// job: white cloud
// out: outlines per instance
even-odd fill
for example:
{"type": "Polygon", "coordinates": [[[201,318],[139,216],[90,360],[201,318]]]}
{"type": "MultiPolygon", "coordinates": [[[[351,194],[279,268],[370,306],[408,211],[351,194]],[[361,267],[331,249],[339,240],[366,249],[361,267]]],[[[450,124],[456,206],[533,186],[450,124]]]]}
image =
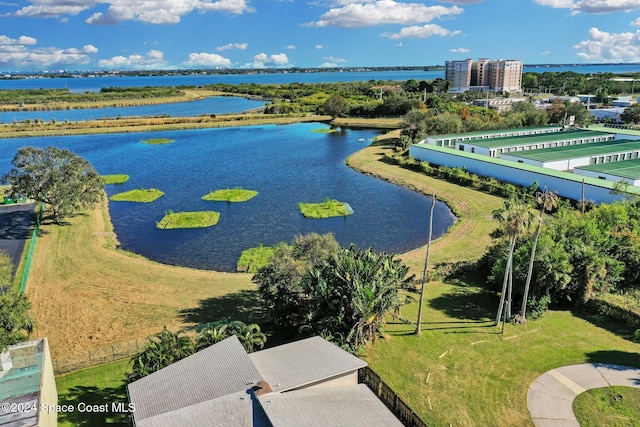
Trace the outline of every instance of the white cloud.
{"type": "Polygon", "coordinates": [[[434,19],[449,15],[461,14],[464,10],[456,6],[451,7],[439,6],[428,6],[418,3],[403,3],[392,0],[372,0],[370,1],[348,2],[341,7],[331,9],[322,15],[319,20],[308,25],[319,27],[334,26],[345,28],[351,28],[387,24],[398,24],[407,25],[430,22],[434,19]]]}
{"type": "Polygon", "coordinates": [[[230,68],[232,64],[230,60],[220,55],[216,54],[202,52],[202,53],[189,53],[189,59],[182,64],[188,67],[219,67],[230,68]]]}
{"type": "Polygon", "coordinates": [[[463,5],[477,3],[484,1],[485,0],[439,0],[439,2],[444,3],[449,3],[459,5],[463,5]]]}
{"type": "Polygon", "coordinates": [[[342,63],[347,62],[347,60],[339,57],[327,56],[328,57],[323,57],[324,60],[336,63],[342,63]]]}
{"type": "Polygon", "coordinates": [[[632,27],[633,26],[640,26],[640,18],[638,18],[631,22],[632,27]]]}
{"type": "Polygon", "coordinates": [[[469,49],[465,48],[453,48],[455,49],[450,49],[450,51],[448,52],[455,53],[469,53],[470,51],[469,49]]]}
{"type": "Polygon", "coordinates": [[[315,49],[323,49],[323,45],[319,44],[315,46],[315,49]]]}
{"type": "Polygon", "coordinates": [[[92,45],[86,45],[80,48],[35,47],[37,44],[37,39],[29,36],[20,36],[17,40],[4,35],[0,35],[0,64],[4,68],[11,68],[29,70],[53,67],[67,68],[86,64],[90,62],[90,55],[98,52],[98,49],[92,45]]]}
{"type": "Polygon", "coordinates": [[[321,66],[318,67],[325,68],[336,68],[339,66],[335,63],[329,62],[325,62],[319,65],[321,66]]]}
{"type": "Polygon", "coordinates": [[[151,50],[144,55],[134,54],[126,57],[124,56],[116,56],[109,59],[105,59],[98,61],[98,67],[105,69],[158,69],[166,66],[163,53],[157,50],[151,50]]]}
{"type": "Polygon", "coordinates": [[[392,34],[386,33],[382,34],[382,36],[392,39],[413,38],[428,38],[432,36],[440,36],[442,37],[450,35],[455,35],[454,33],[438,25],[432,24],[428,24],[421,26],[415,26],[405,27],[400,30],[400,32],[392,34]]]}
{"type": "Polygon", "coordinates": [[[297,49],[296,48],[296,46],[294,45],[288,45],[286,48],[286,49],[291,50],[297,49]]]}
{"type": "Polygon", "coordinates": [[[637,0],[534,0],[535,3],[544,6],[555,8],[560,8],[571,9],[572,14],[583,13],[588,13],[597,14],[624,11],[640,10],[640,2],[637,0]]]}
{"type": "Polygon", "coordinates": [[[289,60],[288,56],[284,53],[275,54],[269,55],[265,53],[261,53],[253,57],[253,62],[248,64],[244,64],[243,68],[250,68],[283,67],[290,66],[289,60]]]}
{"type": "Polygon", "coordinates": [[[28,0],[30,4],[16,11],[14,15],[24,17],[57,18],[77,15],[82,12],[93,9],[97,6],[103,4],[109,5],[106,12],[94,12],[85,22],[93,25],[108,24],[115,24],[125,21],[134,20],[154,24],[174,24],[180,22],[181,17],[194,11],[211,12],[220,12],[234,14],[239,14],[255,11],[249,4],[249,0],[219,0],[215,1],[209,0],[28,0]]]}
{"type": "Polygon", "coordinates": [[[640,62],[640,30],[634,33],[630,32],[618,33],[609,33],[594,27],[589,30],[589,39],[582,41],[573,47],[578,51],[577,55],[586,62],[602,63],[607,62],[640,62]]]}
{"type": "Polygon", "coordinates": [[[225,45],[217,47],[216,50],[219,51],[223,51],[235,49],[242,50],[246,50],[248,46],[248,43],[230,43],[225,45]]]}

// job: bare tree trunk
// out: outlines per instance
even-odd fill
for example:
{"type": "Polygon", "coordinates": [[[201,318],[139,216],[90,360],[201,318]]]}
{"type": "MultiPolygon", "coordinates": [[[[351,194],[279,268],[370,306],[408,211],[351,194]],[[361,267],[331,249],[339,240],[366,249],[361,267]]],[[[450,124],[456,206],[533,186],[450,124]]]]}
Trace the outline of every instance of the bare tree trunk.
{"type": "Polygon", "coordinates": [[[513,277],[513,253],[511,253],[511,256],[509,272],[509,280],[507,294],[507,302],[506,319],[511,319],[512,315],[512,309],[513,277]]]}
{"type": "Polygon", "coordinates": [[[522,318],[526,320],[526,310],[529,291],[532,278],[533,269],[536,250],[539,237],[541,233],[542,223],[542,217],[544,210],[544,204],[538,220],[538,225],[532,246],[527,277],[526,280],[524,292],[521,309],[521,313],[522,318]]]}
{"type": "Polygon", "coordinates": [[[515,245],[515,237],[512,237],[510,242],[509,249],[509,255],[507,260],[507,264],[505,270],[502,290],[501,294],[501,298],[494,325],[497,326],[499,323],[502,313],[505,300],[508,281],[508,272],[511,267],[512,257],[515,245]]]}
{"type": "Polygon", "coordinates": [[[432,235],[433,215],[436,201],[435,194],[432,197],[432,203],[430,211],[429,228],[427,249],[422,278],[420,297],[418,313],[417,325],[415,333],[419,336],[421,335],[421,327],[423,307],[423,301],[424,297],[427,274],[428,265],[430,254],[432,235]]]}

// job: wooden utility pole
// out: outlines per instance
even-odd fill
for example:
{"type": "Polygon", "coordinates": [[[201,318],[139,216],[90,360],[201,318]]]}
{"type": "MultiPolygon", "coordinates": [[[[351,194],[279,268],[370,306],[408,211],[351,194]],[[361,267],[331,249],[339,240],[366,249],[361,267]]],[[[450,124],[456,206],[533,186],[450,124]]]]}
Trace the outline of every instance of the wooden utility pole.
{"type": "Polygon", "coordinates": [[[423,303],[427,273],[431,244],[432,237],[433,215],[436,202],[435,193],[432,196],[432,203],[430,211],[429,226],[428,241],[426,254],[422,278],[419,306],[418,313],[417,325],[415,333],[419,336],[421,335],[421,327],[423,307],[423,303]]]}

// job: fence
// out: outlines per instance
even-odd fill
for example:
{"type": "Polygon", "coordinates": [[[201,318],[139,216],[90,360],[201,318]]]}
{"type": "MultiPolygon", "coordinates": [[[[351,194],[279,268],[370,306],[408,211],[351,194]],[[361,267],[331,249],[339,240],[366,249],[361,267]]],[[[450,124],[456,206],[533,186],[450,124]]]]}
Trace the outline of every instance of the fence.
{"type": "Polygon", "coordinates": [[[36,223],[34,229],[32,233],[28,251],[23,270],[21,279],[20,292],[24,292],[26,288],[26,284],[32,260],[33,252],[34,252],[40,228],[41,222],[42,213],[44,209],[44,205],[41,203],[38,211],[36,215],[36,223]]]}
{"type": "Polygon", "coordinates": [[[145,338],[133,341],[118,343],[110,346],[88,351],[84,353],[62,359],[53,359],[54,374],[62,374],[74,371],[127,358],[139,353],[144,347],[146,343],[145,338]]]}
{"type": "Polygon", "coordinates": [[[380,377],[368,366],[359,370],[359,383],[365,383],[378,397],[394,414],[406,427],[428,427],[428,424],[423,421],[380,377]]]}

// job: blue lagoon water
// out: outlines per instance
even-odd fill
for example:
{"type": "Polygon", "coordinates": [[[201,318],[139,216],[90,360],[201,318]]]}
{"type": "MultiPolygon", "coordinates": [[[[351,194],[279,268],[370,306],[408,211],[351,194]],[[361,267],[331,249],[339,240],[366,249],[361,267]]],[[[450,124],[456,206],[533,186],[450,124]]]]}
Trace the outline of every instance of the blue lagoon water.
{"type": "MultiPolygon", "coordinates": [[[[115,230],[123,248],[163,263],[232,272],[242,251],[259,244],[272,245],[282,241],[291,241],[296,234],[333,232],[342,245],[350,244],[393,252],[402,252],[426,244],[430,198],[389,183],[355,172],[345,165],[345,159],[368,143],[378,132],[371,130],[343,130],[332,134],[313,132],[328,127],[321,123],[279,126],[274,125],[232,128],[127,134],[10,139],[0,141],[0,175],[11,168],[10,162],[17,149],[24,145],[65,147],[89,160],[101,174],[127,173],[131,178],[126,184],[107,186],[108,195],[137,188],[158,188],[166,194],[151,204],[110,201],[110,211],[115,230]],[[184,230],[159,230],[155,225],[169,209],[175,212],[184,211],[215,210],[221,213],[219,224],[211,228],[184,230]],[[298,202],[322,202],[327,197],[350,203],[355,212],[352,216],[326,219],[306,219],[298,211],[298,202]],[[258,197],[243,203],[205,202],[200,198],[212,190],[238,187],[259,191],[258,197]],[[139,142],[150,138],[171,138],[175,143],[163,145],[150,145],[139,142]]],[[[453,224],[454,218],[445,204],[437,202],[434,218],[434,239],[442,234],[453,224]]]]}

